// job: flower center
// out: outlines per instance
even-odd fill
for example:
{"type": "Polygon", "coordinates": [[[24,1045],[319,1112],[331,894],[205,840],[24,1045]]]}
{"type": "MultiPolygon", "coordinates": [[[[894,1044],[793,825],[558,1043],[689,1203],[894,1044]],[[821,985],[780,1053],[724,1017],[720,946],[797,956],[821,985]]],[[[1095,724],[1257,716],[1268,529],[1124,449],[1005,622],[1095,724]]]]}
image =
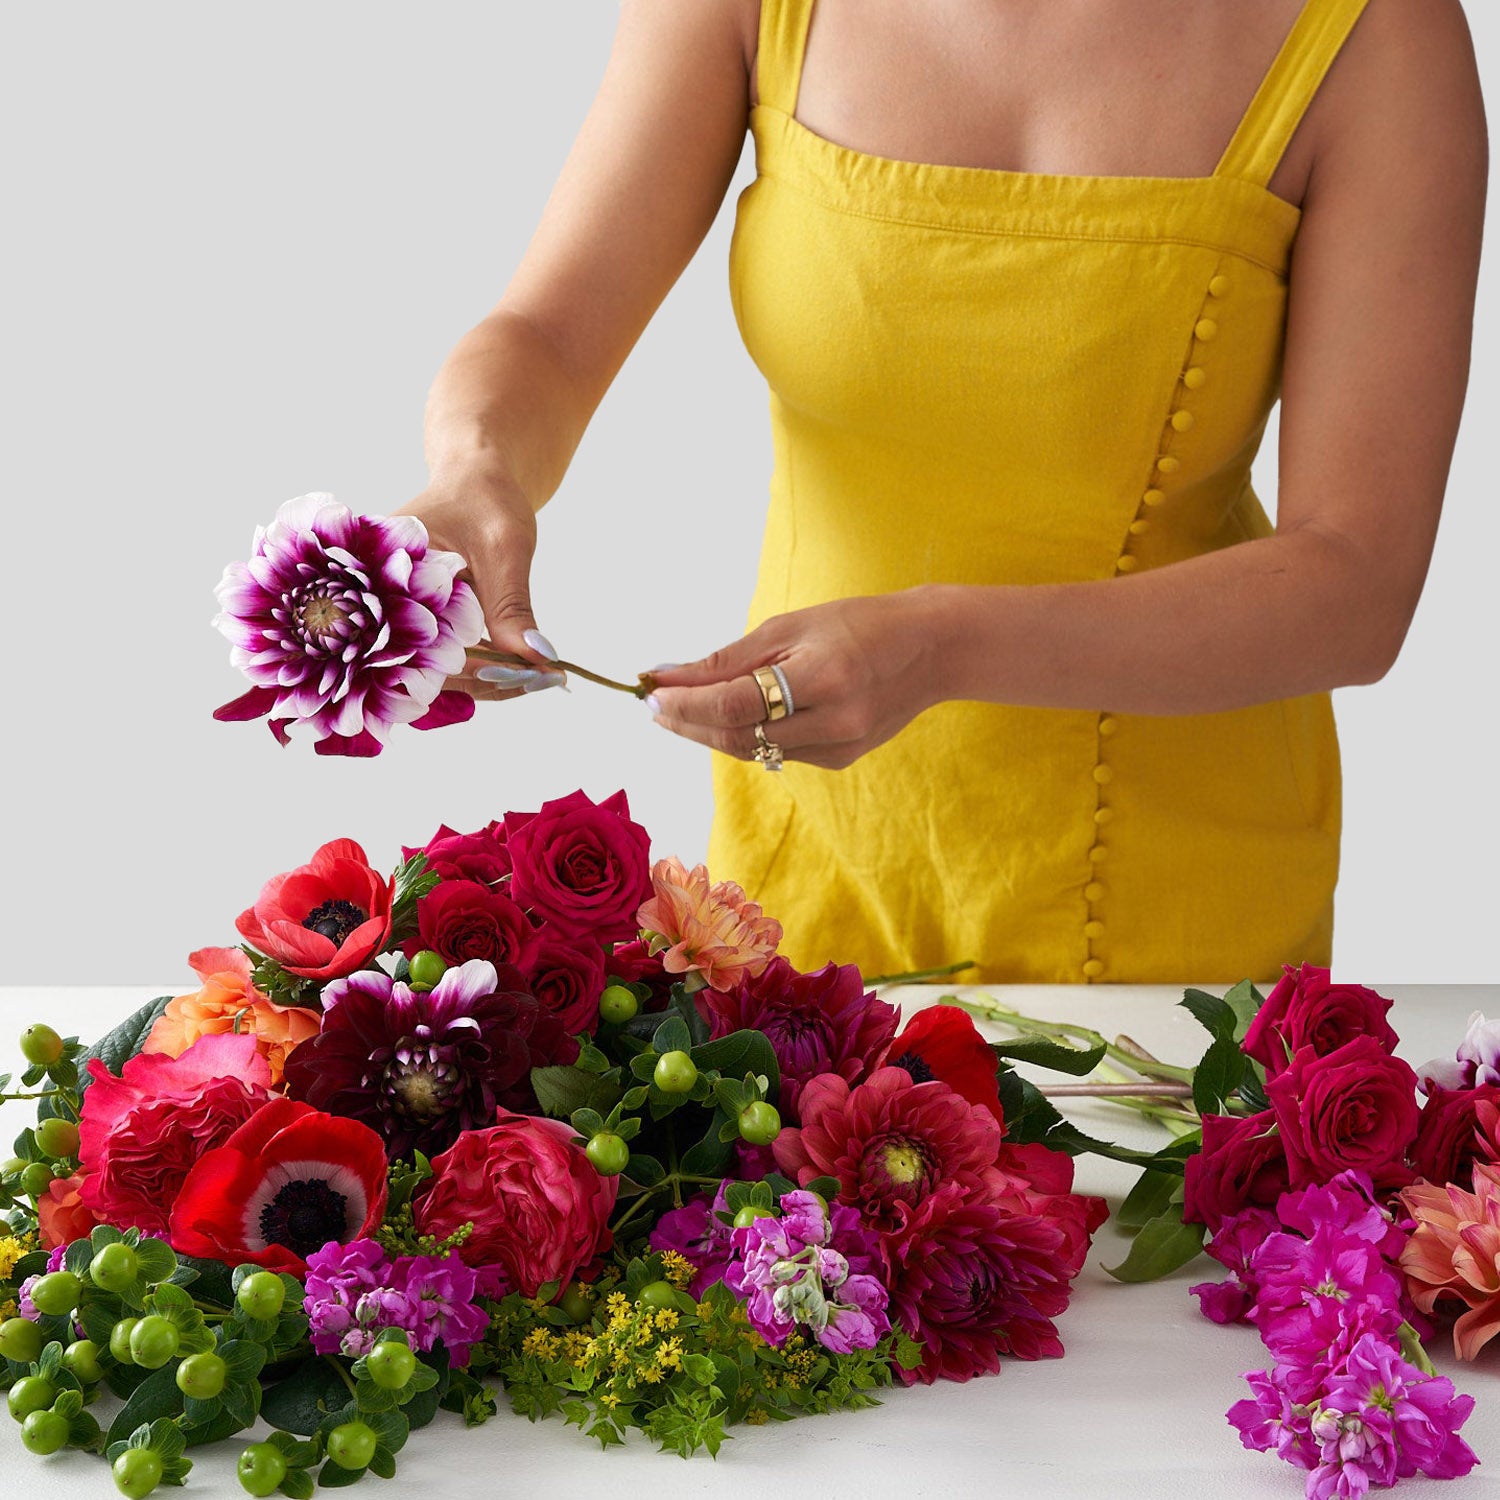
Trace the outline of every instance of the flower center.
{"type": "Polygon", "coordinates": [[[332,1188],[324,1178],[288,1181],[261,1212],[259,1224],[262,1236],[268,1244],[281,1244],[305,1259],[331,1240],[341,1240],[347,1229],[346,1197],[332,1188]]]}
{"type": "Polygon", "coordinates": [[[315,636],[326,636],[335,633],[347,618],[346,611],[334,600],[318,594],[304,601],[297,611],[297,618],[304,631],[315,636]]]}
{"type": "Polygon", "coordinates": [[[337,947],[341,946],[347,937],[368,919],[368,914],[350,901],[338,899],[329,899],[311,911],[302,921],[302,926],[327,938],[337,947]]]}
{"type": "Polygon", "coordinates": [[[933,1081],[935,1075],[925,1059],[913,1052],[907,1051],[887,1065],[903,1069],[918,1083],[933,1081]]]}
{"type": "Polygon", "coordinates": [[[394,1056],[384,1069],[383,1086],[396,1114],[419,1124],[429,1122],[448,1113],[453,1108],[456,1085],[459,1081],[458,1070],[435,1054],[437,1049],[414,1049],[409,1037],[397,1045],[394,1056]]]}
{"type": "Polygon", "coordinates": [[[922,1177],[925,1167],[925,1163],[921,1153],[909,1142],[903,1140],[889,1143],[885,1146],[883,1163],[886,1174],[892,1182],[903,1186],[915,1183],[922,1177]]]}

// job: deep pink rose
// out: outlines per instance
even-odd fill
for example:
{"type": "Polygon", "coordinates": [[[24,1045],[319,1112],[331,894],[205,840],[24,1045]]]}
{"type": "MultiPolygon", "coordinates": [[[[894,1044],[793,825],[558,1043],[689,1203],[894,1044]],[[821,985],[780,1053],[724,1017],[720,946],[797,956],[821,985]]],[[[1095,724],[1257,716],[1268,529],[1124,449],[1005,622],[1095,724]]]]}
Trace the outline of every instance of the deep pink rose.
{"type": "Polygon", "coordinates": [[[1393,1052],[1399,1040],[1385,1018],[1392,1001],[1360,985],[1330,984],[1330,970],[1303,963],[1298,969],[1289,964],[1252,1022],[1244,1038],[1243,1051],[1263,1064],[1269,1077],[1277,1076],[1296,1052],[1306,1045],[1319,1055],[1327,1055],[1349,1041],[1364,1035],[1375,1039],[1386,1053],[1393,1052]]]}
{"type": "Polygon", "coordinates": [[[1485,1085],[1463,1090],[1447,1090],[1431,1084],[1410,1158],[1418,1176],[1440,1187],[1452,1183],[1472,1192],[1474,1163],[1494,1164],[1500,1161],[1500,1085],[1485,1085]]]}
{"type": "Polygon", "coordinates": [[[134,1225],[145,1233],[166,1237],[171,1207],[191,1167],[206,1152],[222,1143],[271,1097],[269,1064],[258,1049],[253,1033],[205,1035],[176,1058],[163,1053],[141,1053],[127,1060],[118,1079],[96,1058],[87,1065],[92,1081],[84,1094],[80,1127],[80,1156],[84,1179],[79,1188],[82,1205],[99,1219],[122,1229],[134,1225]]]}
{"type": "Polygon", "coordinates": [[[444,880],[418,902],[419,934],[404,945],[408,958],[425,948],[436,952],[452,967],[477,958],[499,967],[510,963],[525,972],[536,956],[539,934],[523,909],[506,893],[468,879],[444,880]]]}
{"type": "Polygon", "coordinates": [[[432,1159],[433,1175],[414,1202],[416,1232],[442,1239],[469,1221],[475,1230],[455,1251],[468,1266],[501,1266],[514,1287],[531,1297],[547,1282],[565,1282],[613,1243],[607,1222],[616,1200],[619,1178],[601,1176],[573,1140],[574,1130],[564,1121],[521,1115],[500,1108],[495,1126],[462,1133],[450,1148],[432,1159]]]}
{"type": "Polygon", "coordinates": [[[1404,1186],[1414,1179],[1404,1160],[1417,1134],[1419,1115],[1415,1099],[1416,1073],[1407,1063],[1386,1053],[1375,1037],[1361,1036],[1320,1057],[1310,1044],[1301,1048],[1283,1071],[1267,1082],[1267,1093],[1285,1146],[1291,1188],[1325,1183],[1342,1171],[1354,1168],[1366,1172],[1378,1188],[1404,1186]]]}
{"type": "Polygon", "coordinates": [[[1212,1115],[1204,1116],[1202,1148],[1186,1161],[1184,1220],[1206,1224],[1216,1234],[1224,1221],[1248,1208],[1273,1208],[1281,1194],[1288,1190],[1289,1172],[1284,1144],[1278,1132],[1272,1110],[1246,1118],[1212,1115]]]}
{"type": "Polygon", "coordinates": [[[418,852],[426,856],[428,868],[446,880],[470,880],[491,886],[498,884],[511,870],[503,823],[493,820],[484,829],[461,835],[445,824],[420,848],[402,847],[403,858],[409,859],[418,852]]]}
{"type": "Polygon", "coordinates": [[[635,913],[651,892],[648,832],[630,819],[626,795],[622,789],[597,805],[580,790],[544,804],[537,814],[525,818],[506,816],[507,841],[512,862],[511,895],[534,916],[564,935],[591,939],[601,944],[628,939],[636,936],[635,913]]]}
{"type": "Polygon", "coordinates": [[[525,971],[528,988],[538,1001],[543,1012],[552,1015],[572,1037],[584,1032],[594,1035],[599,1025],[599,1001],[606,984],[604,951],[599,945],[588,942],[580,944],[544,928],[539,932],[531,961],[525,971]]]}

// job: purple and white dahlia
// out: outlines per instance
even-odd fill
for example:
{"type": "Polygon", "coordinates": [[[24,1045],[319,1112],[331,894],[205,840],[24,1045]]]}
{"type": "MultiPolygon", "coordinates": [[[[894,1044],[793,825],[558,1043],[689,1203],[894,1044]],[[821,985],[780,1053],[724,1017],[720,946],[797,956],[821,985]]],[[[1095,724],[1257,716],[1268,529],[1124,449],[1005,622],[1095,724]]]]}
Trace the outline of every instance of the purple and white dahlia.
{"type": "Polygon", "coordinates": [[[415,517],[358,517],[327,493],[311,493],[283,503],[270,526],[257,529],[249,562],[230,563],[215,591],[222,609],[212,622],[232,643],[231,661],[256,685],[214,713],[218,720],[235,721],[269,716],[269,727],[283,745],[293,724],[309,724],[319,754],[369,756],[379,753],[392,727],[407,722],[422,730],[465,720],[473,714],[474,699],[442,684],[463,668],[467,648],[477,643],[484,629],[483,613],[471,587],[455,577],[465,562],[457,553],[429,549],[426,528],[415,517]]]}

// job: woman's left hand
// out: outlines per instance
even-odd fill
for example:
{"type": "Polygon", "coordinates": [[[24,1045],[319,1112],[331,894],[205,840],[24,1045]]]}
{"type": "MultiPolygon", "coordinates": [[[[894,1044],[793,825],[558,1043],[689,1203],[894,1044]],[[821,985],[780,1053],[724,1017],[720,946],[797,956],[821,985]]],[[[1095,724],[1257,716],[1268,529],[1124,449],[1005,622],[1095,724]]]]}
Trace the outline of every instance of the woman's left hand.
{"type": "Polygon", "coordinates": [[[683,736],[742,759],[751,760],[758,746],[753,726],[764,723],[767,737],[782,748],[783,756],[829,769],[846,767],[942,699],[934,670],[939,634],[930,594],[920,586],[890,594],[840,599],[769,618],[742,639],[695,662],[651,671],[658,687],[646,701],[658,724],[683,736]],[[751,672],[770,663],[781,666],[791,691],[794,713],[769,724],[761,691],[751,672]]]}

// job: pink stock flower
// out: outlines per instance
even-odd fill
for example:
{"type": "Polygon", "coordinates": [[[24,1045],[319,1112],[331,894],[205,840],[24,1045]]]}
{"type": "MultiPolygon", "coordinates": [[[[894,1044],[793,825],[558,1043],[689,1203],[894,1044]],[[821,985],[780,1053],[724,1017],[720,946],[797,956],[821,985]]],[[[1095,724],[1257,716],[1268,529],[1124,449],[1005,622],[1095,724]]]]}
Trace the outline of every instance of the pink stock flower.
{"type": "Polygon", "coordinates": [[[760,976],[771,960],[784,932],[779,922],[763,915],[759,905],[749,900],[742,888],[733,882],[710,883],[707,867],[699,864],[689,872],[675,856],[657,861],[649,873],[654,894],[640,906],[636,919],[653,952],[659,953],[665,969],[675,975],[699,976],[688,988],[707,986],[720,992],[731,988],[742,978],[760,976]]]}
{"type": "Polygon", "coordinates": [[[222,609],[213,622],[232,644],[231,661],[255,686],[215,712],[215,719],[234,721],[267,716],[277,739],[286,744],[289,725],[308,725],[318,754],[369,756],[379,753],[395,724],[436,728],[471,716],[475,701],[465,693],[443,690],[444,680],[462,670],[469,648],[483,633],[483,614],[471,587],[455,577],[464,564],[458,554],[429,549],[427,530],[416,517],[359,517],[325,493],[311,493],[284,503],[269,527],[256,529],[250,561],[230,563],[215,591],[222,609]]]}
{"type": "Polygon", "coordinates": [[[1451,1308],[1455,1303],[1466,1308],[1454,1324],[1454,1346],[1459,1359],[1473,1360],[1484,1345],[1500,1333],[1500,1165],[1474,1163],[1472,1191],[1420,1182],[1401,1190],[1401,1201],[1417,1222],[1399,1261],[1412,1299],[1423,1312],[1432,1313],[1440,1302],[1451,1308]]]}

